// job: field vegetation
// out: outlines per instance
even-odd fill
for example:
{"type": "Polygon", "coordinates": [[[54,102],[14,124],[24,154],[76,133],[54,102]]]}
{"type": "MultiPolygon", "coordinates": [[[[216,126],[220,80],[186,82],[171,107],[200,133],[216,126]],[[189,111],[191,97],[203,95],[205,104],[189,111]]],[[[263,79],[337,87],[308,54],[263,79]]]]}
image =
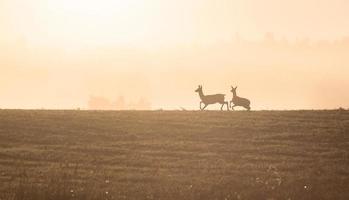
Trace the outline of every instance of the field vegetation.
{"type": "Polygon", "coordinates": [[[184,200],[196,199],[200,200],[229,199],[349,199],[349,112],[344,110],[314,111],[234,111],[230,112],[206,111],[57,111],[35,110],[0,110],[0,199],[24,200],[115,199],[163,199],[184,200]]]}

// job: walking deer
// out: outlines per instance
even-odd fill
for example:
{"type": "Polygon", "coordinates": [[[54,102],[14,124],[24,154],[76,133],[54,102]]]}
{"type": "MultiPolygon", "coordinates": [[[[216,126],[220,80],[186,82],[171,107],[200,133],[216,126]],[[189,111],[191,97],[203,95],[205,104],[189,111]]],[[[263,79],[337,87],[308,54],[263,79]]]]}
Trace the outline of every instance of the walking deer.
{"type": "Polygon", "coordinates": [[[235,88],[232,86],[231,87],[231,92],[233,93],[233,97],[231,101],[230,102],[230,106],[233,111],[234,109],[234,107],[237,106],[241,106],[245,108],[246,108],[249,112],[251,108],[250,107],[250,101],[248,99],[237,96],[236,89],[237,89],[237,85],[235,88]],[[235,105],[231,106],[231,104],[232,103],[235,105]]]}
{"type": "Polygon", "coordinates": [[[196,93],[197,91],[201,100],[200,105],[200,110],[203,110],[210,104],[220,103],[221,105],[221,110],[223,110],[223,106],[225,105],[227,106],[227,110],[229,110],[229,106],[227,101],[225,101],[225,94],[220,94],[208,95],[204,95],[203,92],[202,87],[200,84],[195,91],[196,93]],[[204,106],[203,109],[201,106],[203,102],[204,106]]]}

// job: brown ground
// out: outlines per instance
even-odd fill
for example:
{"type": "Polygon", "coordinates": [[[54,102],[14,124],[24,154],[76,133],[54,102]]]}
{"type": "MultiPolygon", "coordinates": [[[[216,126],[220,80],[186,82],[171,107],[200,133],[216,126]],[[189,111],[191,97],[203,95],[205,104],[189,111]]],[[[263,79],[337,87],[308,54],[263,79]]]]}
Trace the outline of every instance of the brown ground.
{"type": "Polygon", "coordinates": [[[200,200],[229,199],[349,199],[349,112],[344,110],[324,111],[258,111],[254,112],[236,111],[232,112],[200,111],[72,111],[40,111],[0,110],[0,199],[131,199],[196,199],[200,200]]]}

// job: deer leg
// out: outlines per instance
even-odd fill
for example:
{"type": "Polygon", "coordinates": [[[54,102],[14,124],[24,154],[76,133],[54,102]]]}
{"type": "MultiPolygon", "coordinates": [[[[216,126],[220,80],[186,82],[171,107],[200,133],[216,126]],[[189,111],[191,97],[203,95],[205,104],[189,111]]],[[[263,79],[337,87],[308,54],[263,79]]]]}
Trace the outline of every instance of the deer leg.
{"type": "Polygon", "coordinates": [[[235,109],[233,108],[237,105],[234,105],[230,108],[233,110],[235,109]]]}
{"type": "Polygon", "coordinates": [[[202,110],[206,107],[206,104],[201,101],[200,104],[200,110],[202,110]],[[204,104],[205,105],[202,109],[202,104],[204,104]]]}
{"type": "Polygon", "coordinates": [[[224,103],[222,103],[221,106],[221,110],[223,110],[224,103]]]}
{"type": "Polygon", "coordinates": [[[201,109],[204,110],[207,106],[209,104],[204,104],[204,107],[201,109]]]}
{"type": "Polygon", "coordinates": [[[225,102],[225,103],[227,107],[227,111],[229,111],[229,107],[228,102],[225,102]]]}

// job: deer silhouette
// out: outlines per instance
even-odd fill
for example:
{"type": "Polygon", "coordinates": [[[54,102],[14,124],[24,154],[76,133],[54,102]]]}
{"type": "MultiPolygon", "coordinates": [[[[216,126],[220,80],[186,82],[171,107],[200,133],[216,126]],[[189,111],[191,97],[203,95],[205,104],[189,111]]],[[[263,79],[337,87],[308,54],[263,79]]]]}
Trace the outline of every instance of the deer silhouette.
{"type": "Polygon", "coordinates": [[[249,112],[251,108],[250,107],[250,101],[248,99],[237,96],[236,89],[237,89],[237,85],[235,88],[232,86],[231,87],[231,92],[233,93],[233,97],[231,101],[230,102],[230,106],[233,111],[234,109],[234,107],[237,106],[241,106],[245,108],[246,108],[249,112]],[[231,104],[232,103],[235,105],[231,106],[231,104]]]}
{"type": "Polygon", "coordinates": [[[220,103],[221,105],[221,110],[223,110],[223,107],[226,103],[227,107],[227,110],[229,110],[229,106],[227,101],[225,101],[225,94],[220,94],[208,95],[204,95],[203,92],[202,87],[200,84],[195,91],[196,93],[197,91],[201,100],[200,103],[200,110],[204,110],[207,106],[211,104],[220,103]],[[204,105],[203,109],[202,107],[202,102],[204,105]]]}

